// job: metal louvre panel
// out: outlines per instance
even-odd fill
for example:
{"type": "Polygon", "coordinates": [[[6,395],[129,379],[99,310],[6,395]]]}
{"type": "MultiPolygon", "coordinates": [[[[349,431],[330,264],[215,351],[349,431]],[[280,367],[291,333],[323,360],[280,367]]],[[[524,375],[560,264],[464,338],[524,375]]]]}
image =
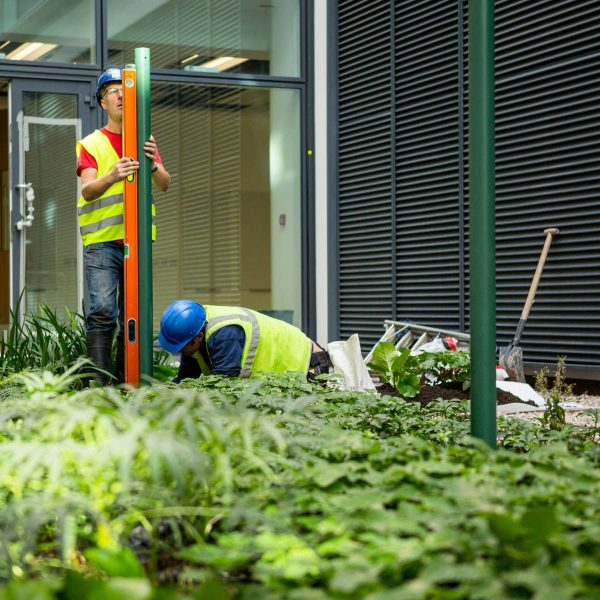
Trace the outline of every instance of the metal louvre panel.
{"type": "Polygon", "coordinates": [[[391,8],[388,0],[341,0],[338,4],[339,54],[339,143],[338,150],[339,172],[339,276],[340,335],[342,339],[358,331],[364,347],[371,345],[380,337],[383,320],[392,314],[392,236],[390,222],[392,217],[391,106],[391,8]]]}
{"type": "Polygon", "coordinates": [[[600,363],[600,214],[598,199],[600,192],[600,58],[600,5],[596,2],[529,1],[516,11],[513,0],[498,0],[496,20],[496,180],[497,224],[497,316],[499,345],[508,343],[514,332],[544,241],[543,228],[555,226],[562,231],[553,243],[523,338],[524,360],[535,363],[556,363],[556,355],[567,355],[567,367],[598,367],[600,363]]]}
{"type": "Polygon", "coordinates": [[[533,69],[557,64],[583,56],[598,50],[598,38],[600,34],[600,16],[597,0],[580,0],[576,2],[558,2],[554,0],[532,0],[523,5],[520,11],[515,11],[514,1],[509,0],[496,0],[496,76],[498,80],[514,75],[518,76],[533,69]]]}
{"type": "MultiPolygon", "coordinates": [[[[345,1],[339,3],[339,27],[340,307],[341,330],[344,336],[357,330],[369,341],[380,336],[382,315],[467,331],[469,327],[468,211],[468,0],[400,0],[372,3],[345,1]],[[394,19],[394,37],[390,47],[386,20],[394,19]],[[391,53],[393,73],[381,66],[391,53]],[[388,105],[396,107],[388,122],[385,111],[388,105]]],[[[567,355],[567,366],[582,369],[593,377],[600,369],[600,178],[600,4],[595,0],[496,0],[496,189],[497,211],[497,317],[499,346],[511,341],[544,241],[543,229],[554,225],[562,230],[552,247],[522,341],[528,364],[556,364],[556,355],[567,355]]]]}
{"type": "Polygon", "coordinates": [[[458,6],[456,0],[432,0],[423,4],[422,10],[413,10],[414,2],[396,2],[395,42],[396,76],[396,162],[395,166],[396,206],[396,315],[399,320],[410,319],[419,323],[447,328],[459,328],[461,311],[461,271],[460,207],[461,201],[459,162],[460,146],[460,83],[458,6]]]}
{"type": "Polygon", "coordinates": [[[463,114],[463,127],[461,165],[463,176],[463,192],[464,196],[463,207],[463,233],[462,237],[463,249],[463,308],[463,320],[461,330],[470,333],[470,250],[469,246],[470,232],[469,191],[469,89],[468,17],[468,10],[469,0],[458,0],[462,5],[462,68],[463,80],[462,84],[463,114]]]}

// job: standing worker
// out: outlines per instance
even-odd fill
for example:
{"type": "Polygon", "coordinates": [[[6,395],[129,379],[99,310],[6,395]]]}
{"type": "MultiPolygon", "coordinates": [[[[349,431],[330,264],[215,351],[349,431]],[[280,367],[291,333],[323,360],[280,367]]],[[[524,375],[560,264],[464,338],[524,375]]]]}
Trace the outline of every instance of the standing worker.
{"type": "MultiPolygon", "coordinates": [[[[124,382],[124,230],[123,207],[124,179],[133,174],[139,169],[139,162],[122,155],[122,125],[123,111],[122,70],[118,68],[109,68],[98,77],[96,96],[100,105],[107,113],[108,121],[106,127],[95,131],[77,143],[76,151],[78,156],[77,173],[81,180],[81,196],[78,203],[79,226],[84,247],[84,269],[87,288],[86,299],[86,322],[87,352],[92,361],[103,370],[114,374],[116,382],[124,382]],[[111,353],[113,337],[118,321],[116,365],[113,372],[111,366],[111,353]]],[[[154,137],[144,143],[144,154],[151,162],[152,183],[163,192],[167,190],[170,182],[170,176],[163,166],[154,137]]],[[[94,378],[103,385],[109,384],[109,377],[103,373],[97,373],[94,378]]],[[[155,207],[152,203],[152,239],[155,239],[155,207]]]]}
{"type": "Polygon", "coordinates": [[[160,324],[159,343],[168,352],[182,354],[178,373],[174,381],[178,382],[187,377],[197,378],[202,374],[220,374],[233,377],[250,377],[263,373],[299,372],[310,378],[323,373],[328,373],[332,365],[328,353],[310,339],[299,329],[285,322],[246,308],[204,305],[188,300],[177,300],[167,307],[162,316],[160,324]]]}

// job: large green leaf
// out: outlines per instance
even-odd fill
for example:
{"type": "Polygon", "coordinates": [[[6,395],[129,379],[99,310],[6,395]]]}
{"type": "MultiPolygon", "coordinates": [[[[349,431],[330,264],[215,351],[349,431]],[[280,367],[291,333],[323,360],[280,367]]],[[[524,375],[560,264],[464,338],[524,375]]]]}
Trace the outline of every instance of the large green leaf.
{"type": "Polygon", "coordinates": [[[224,545],[208,544],[197,544],[186,548],[178,553],[179,557],[195,563],[209,565],[214,568],[219,570],[224,569],[235,570],[251,562],[257,555],[257,550],[250,542],[240,536],[234,537],[230,536],[230,543],[225,542],[223,537],[224,545]]]}
{"type": "Polygon", "coordinates": [[[391,342],[384,341],[377,344],[374,349],[372,359],[368,366],[375,371],[384,376],[386,381],[388,382],[393,372],[393,363],[399,353],[391,342]]]}
{"type": "Polygon", "coordinates": [[[392,361],[391,366],[391,370],[396,373],[401,373],[405,368],[405,366],[410,356],[410,349],[406,347],[402,347],[397,350],[397,355],[392,361]]]}
{"type": "Polygon", "coordinates": [[[56,579],[49,579],[37,581],[15,581],[0,589],[0,600],[54,600],[56,591],[60,590],[62,586],[60,581],[56,579]]]}
{"type": "Polygon", "coordinates": [[[138,560],[133,552],[127,548],[112,549],[108,548],[90,548],[85,553],[86,558],[95,566],[101,570],[109,577],[132,578],[139,578],[144,576],[143,570],[138,560]]]}

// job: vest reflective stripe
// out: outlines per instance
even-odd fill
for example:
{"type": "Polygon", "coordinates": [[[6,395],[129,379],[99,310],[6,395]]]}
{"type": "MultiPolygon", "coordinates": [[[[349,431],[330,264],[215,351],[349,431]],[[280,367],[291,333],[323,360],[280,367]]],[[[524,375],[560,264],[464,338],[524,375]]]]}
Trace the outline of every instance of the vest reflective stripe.
{"type": "Polygon", "coordinates": [[[221,323],[230,324],[237,324],[236,321],[240,320],[249,324],[251,328],[249,333],[247,328],[243,327],[246,334],[246,339],[242,359],[242,366],[240,373],[240,377],[250,377],[251,373],[251,367],[255,358],[260,338],[260,331],[257,318],[250,310],[243,308],[239,308],[244,314],[235,313],[219,316],[212,319],[206,324],[207,339],[215,330],[215,326],[221,323]]]}
{"type": "MultiPolygon", "coordinates": [[[[296,327],[249,309],[204,305],[207,315],[207,324],[205,330],[205,338],[207,342],[216,331],[227,325],[239,325],[245,332],[245,342],[240,367],[240,377],[251,377],[263,373],[280,373],[288,371],[306,373],[308,369],[313,343],[296,327]]],[[[209,374],[210,370],[199,352],[195,356],[204,374],[209,374]]]]}
{"type": "Polygon", "coordinates": [[[116,225],[122,225],[124,221],[123,214],[109,217],[88,225],[80,228],[81,235],[84,236],[88,234],[97,232],[108,227],[116,225]]]}
{"type": "Polygon", "coordinates": [[[123,194],[117,194],[110,196],[105,196],[86,205],[78,207],[78,215],[88,214],[93,212],[95,210],[106,207],[115,205],[123,202],[123,194]]]}
{"type": "MultiPolygon", "coordinates": [[[[119,181],[108,188],[101,197],[88,202],[81,196],[78,203],[78,212],[81,237],[85,246],[94,243],[120,240],[124,239],[123,212],[123,181],[119,181]]],[[[100,178],[110,172],[119,158],[107,136],[97,130],[77,143],[76,150],[78,156],[82,147],[86,149],[95,159],[98,166],[96,178],[100,178]]],[[[152,240],[156,239],[155,213],[156,214],[154,202],[152,202],[152,240]]]]}
{"type": "MultiPolygon", "coordinates": [[[[96,232],[103,229],[117,225],[122,225],[124,221],[123,214],[105,218],[100,221],[79,228],[82,236],[87,234],[96,232]]],[[[155,226],[155,218],[152,218],[152,225],[155,226]]]]}
{"type": "Polygon", "coordinates": [[[252,327],[251,339],[248,348],[244,365],[250,365],[250,367],[246,366],[241,370],[240,375],[243,377],[250,377],[251,373],[251,368],[254,363],[260,338],[260,330],[257,318],[249,309],[242,309],[246,315],[252,327]]]}

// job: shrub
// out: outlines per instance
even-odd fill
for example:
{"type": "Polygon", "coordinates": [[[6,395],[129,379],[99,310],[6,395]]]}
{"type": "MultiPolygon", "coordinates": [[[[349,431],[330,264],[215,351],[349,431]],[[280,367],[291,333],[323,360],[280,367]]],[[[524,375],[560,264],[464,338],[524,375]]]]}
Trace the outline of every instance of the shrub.
{"type": "Polygon", "coordinates": [[[587,428],[568,428],[558,431],[512,419],[501,419],[499,429],[505,449],[495,452],[470,437],[465,402],[432,403],[431,408],[372,393],[344,392],[308,383],[292,375],[247,380],[210,377],[141,389],[127,394],[114,388],[65,391],[63,379],[50,386],[51,374],[25,378],[0,381],[0,391],[9,388],[0,405],[0,577],[15,580],[0,592],[0,598],[25,597],[36,587],[43,598],[297,598],[377,599],[407,597],[439,598],[592,597],[597,586],[600,462],[599,448],[587,428]],[[168,583],[179,585],[177,590],[162,589],[168,583]]]}
{"type": "Polygon", "coordinates": [[[565,412],[560,403],[564,401],[573,394],[573,385],[566,384],[566,368],[565,357],[559,357],[552,387],[548,388],[548,369],[544,367],[536,374],[535,388],[546,401],[547,406],[540,421],[551,429],[560,430],[564,428],[566,424],[566,419],[565,412]]]}

